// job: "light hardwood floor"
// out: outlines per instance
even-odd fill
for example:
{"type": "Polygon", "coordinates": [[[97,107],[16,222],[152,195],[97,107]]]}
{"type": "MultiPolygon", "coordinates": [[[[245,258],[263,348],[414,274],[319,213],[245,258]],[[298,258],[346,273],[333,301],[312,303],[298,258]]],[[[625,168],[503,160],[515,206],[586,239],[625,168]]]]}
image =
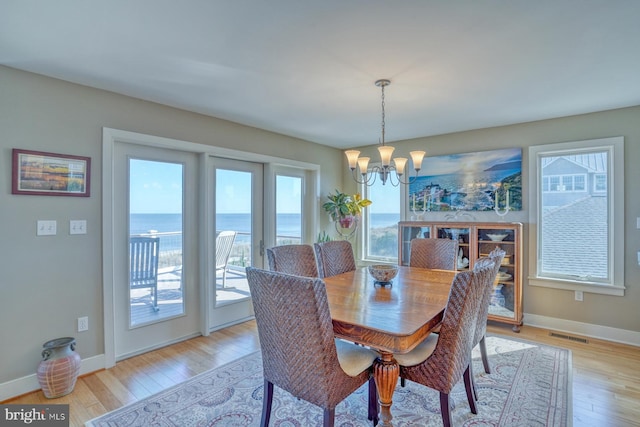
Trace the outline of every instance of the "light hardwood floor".
{"type": "MultiPolygon", "coordinates": [[[[251,321],[212,333],[209,337],[199,337],[119,362],[114,368],[93,373],[79,378],[73,393],[58,399],[46,399],[40,390],[2,403],[70,403],[70,426],[83,426],[86,421],[105,413],[153,394],[209,369],[217,367],[258,350],[259,346],[255,322],[251,321]]],[[[572,349],[573,377],[573,419],[575,427],[589,426],[602,427],[640,426],[640,348],[591,339],[586,344],[563,338],[552,337],[548,330],[524,326],[519,334],[512,332],[510,326],[491,323],[488,332],[572,349]]]]}

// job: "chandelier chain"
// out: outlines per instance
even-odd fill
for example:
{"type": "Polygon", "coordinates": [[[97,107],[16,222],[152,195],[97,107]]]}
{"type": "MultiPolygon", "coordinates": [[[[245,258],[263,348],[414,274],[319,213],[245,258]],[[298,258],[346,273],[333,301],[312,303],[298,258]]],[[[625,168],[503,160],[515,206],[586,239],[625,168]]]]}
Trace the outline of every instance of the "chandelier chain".
{"type": "Polygon", "coordinates": [[[381,142],[383,146],[385,143],[385,88],[386,84],[382,84],[381,87],[381,105],[382,109],[381,130],[382,140],[381,142]]]}

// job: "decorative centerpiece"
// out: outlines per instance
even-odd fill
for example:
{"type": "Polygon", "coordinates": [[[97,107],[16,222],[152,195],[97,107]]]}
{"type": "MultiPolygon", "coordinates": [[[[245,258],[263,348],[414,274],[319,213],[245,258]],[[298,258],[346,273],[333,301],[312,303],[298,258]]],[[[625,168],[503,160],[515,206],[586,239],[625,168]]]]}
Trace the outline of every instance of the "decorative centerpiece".
{"type": "Polygon", "coordinates": [[[386,264],[368,265],[368,270],[370,275],[374,278],[374,285],[386,286],[392,284],[392,279],[396,276],[398,272],[398,268],[396,265],[386,264]]]}

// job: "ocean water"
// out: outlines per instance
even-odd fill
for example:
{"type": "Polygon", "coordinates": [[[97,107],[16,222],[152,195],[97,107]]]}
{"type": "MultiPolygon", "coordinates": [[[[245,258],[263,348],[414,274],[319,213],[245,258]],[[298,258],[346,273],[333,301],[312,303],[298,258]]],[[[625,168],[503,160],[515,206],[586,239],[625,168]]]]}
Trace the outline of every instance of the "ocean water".
{"type": "MultiPolygon", "coordinates": [[[[134,235],[138,234],[149,233],[151,229],[161,233],[170,232],[182,231],[182,214],[130,214],[130,234],[134,235]]],[[[218,230],[233,230],[242,233],[251,233],[251,218],[250,214],[218,214],[216,217],[218,230]]],[[[277,214],[277,235],[282,236],[301,237],[300,214],[277,214]]],[[[397,224],[398,218],[398,214],[371,214],[372,227],[375,228],[393,226],[397,224]]]]}

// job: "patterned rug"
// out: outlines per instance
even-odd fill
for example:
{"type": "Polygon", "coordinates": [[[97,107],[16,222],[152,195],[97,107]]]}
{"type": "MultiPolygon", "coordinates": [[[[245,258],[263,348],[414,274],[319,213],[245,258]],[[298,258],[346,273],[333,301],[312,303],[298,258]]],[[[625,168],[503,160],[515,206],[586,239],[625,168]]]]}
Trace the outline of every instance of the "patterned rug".
{"type": "MultiPolygon", "coordinates": [[[[498,336],[488,336],[487,345],[492,371],[490,375],[484,373],[478,349],[474,350],[473,368],[479,395],[478,416],[470,413],[463,384],[459,383],[451,393],[454,404],[452,413],[454,426],[571,426],[571,354],[569,350],[498,336]]],[[[257,352],[222,367],[205,372],[181,384],[87,422],[88,427],[176,426],[180,427],[201,426],[259,426],[261,416],[263,389],[261,354],[257,352]]],[[[438,392],[408,381],[406,387],[396,386],[392,408],[394,426],[442,426],[438,392]]],[[[276,386],[270,426],[302,427],[322,425],[322,409],[295,398],[276,386]]],[[[349,427],[372,426],[367,419],[367,386],[365,385],[336,407],[336,426],[349,427]]]]}

